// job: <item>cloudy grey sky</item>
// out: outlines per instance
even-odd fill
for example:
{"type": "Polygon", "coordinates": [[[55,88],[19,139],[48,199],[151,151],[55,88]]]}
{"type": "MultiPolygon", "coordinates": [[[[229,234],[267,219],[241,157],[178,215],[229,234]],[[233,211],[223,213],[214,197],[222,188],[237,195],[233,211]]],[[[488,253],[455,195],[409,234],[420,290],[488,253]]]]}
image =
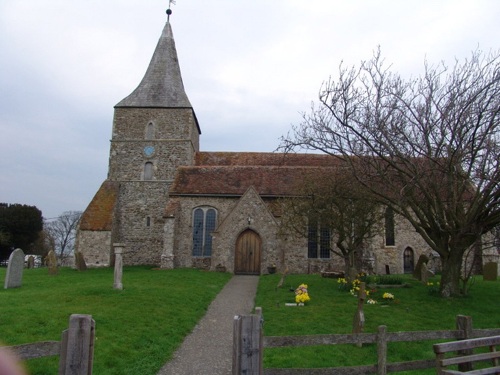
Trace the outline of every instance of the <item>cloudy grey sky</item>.
{"type": "MultiPolygon", "coordinates": [[[[279,144],[279,138],[301,121],[300,112],[307,112],[323,81],[336,75],[340,61],[350,66],[370,57],[378,45],[394,70],[406,75],[417,75],[422,71],[423,61],[453,63],[455,58],[462,59],[478,48],[486,51],[499,49],[500,1],[495,0],[198,0],[176,0],[171,20],[186,91],[202,128],[201,149],[207,151],[273,151],[279,144]]],[[[0,0],[0,202],[36,205],[48,219],[70,210],[84,210],[106,176],[114,105],[130,93],[139,83],[146,69],[165,22],[168,0],[0,0]]]]}

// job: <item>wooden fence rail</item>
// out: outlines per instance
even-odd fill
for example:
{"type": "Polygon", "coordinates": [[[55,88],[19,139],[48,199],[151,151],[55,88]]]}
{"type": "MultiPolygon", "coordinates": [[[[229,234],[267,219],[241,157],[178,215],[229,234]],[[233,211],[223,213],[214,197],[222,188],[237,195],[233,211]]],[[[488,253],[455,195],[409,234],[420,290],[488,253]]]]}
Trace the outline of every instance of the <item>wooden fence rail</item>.
{"type": "Polygon", "coordinates": [[[24,360],[50,356],[60,355],[58,375],[92,375],[93,359],[95,335],[95,322],[90,315],[74,314],[70,316],[68,329],[62,332],[61,341],[48,341],[32,343],[0,348],[9,350],[15,354],[19,359],[24,360]]]}
{"type": "Polygon", "coordinates": [[[261,316],[262,310],[257,307],[255,315],[241,316],[235,317],[235,329],[233,351],[233,375],[282,375],[286,374],[295,375],[324,375],[328,374],[345,375],[363,375],[370,374],[385,375],[391,372],[431,368],[435,367],[436,359],[421,360],[393,363],[387,363],[387,342],[407,342],[429,340],[441,340],[445,339],[458,340],[499,335],[500,329],[472,329],[472,321],[471,317],[459,315],[456,319],[457,330],[400,332],[387,332],[387,326],[379,326],[376,333],[341,334],[323,335],[289,336],[276,336],[264,337],[262,331],[261,316]],[[334,345],[337,344],[377,344],[377,363],[372,365],[328,368],[302,369],[280,369],[276,368],[262,369],[263,348],[320,345],[334,345]],[[236,332],[237,327],[247,327],[244,335],[236,332]],[[252,323],[247,323],[251,319],[252,323]]]}

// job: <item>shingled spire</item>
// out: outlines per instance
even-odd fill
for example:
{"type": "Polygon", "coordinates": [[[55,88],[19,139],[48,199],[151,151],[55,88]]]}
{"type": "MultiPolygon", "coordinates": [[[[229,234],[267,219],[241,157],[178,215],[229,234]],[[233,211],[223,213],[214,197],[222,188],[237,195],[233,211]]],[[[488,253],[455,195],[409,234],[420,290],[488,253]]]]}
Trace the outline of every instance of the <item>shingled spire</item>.
{"type": "Polygon", "coordinates": [[[164,28],[155,50],[148,68],[139,86],[128,96],[117,104],[115,107],[138,107],[171,108],[192,108],[184,89],[174,40],[170,22],[167,22],[164,28]]]}

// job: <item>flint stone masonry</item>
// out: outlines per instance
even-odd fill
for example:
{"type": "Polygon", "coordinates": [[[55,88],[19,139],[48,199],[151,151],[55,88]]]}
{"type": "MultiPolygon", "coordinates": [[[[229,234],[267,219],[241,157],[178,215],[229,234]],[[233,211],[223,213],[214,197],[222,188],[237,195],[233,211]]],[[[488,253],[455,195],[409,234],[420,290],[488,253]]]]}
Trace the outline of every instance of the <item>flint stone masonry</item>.
{"type": "Polygon", "coordinates": [[[13,251],[10,255],[4,285],[4,289],[17,288],[22,286],[22,279],[24,267],[24,252],[18,248],[13,251]]]}
{"type": "Polygon", "coordinates": [[[94,231],[86,230],[84,231],[80,230],[77,237],[79,245],[76,247],[80,249],[85,249],[85,256],[88,266],[96,267],[109,266],[111,257],[110,256],[112,249],[111,242],[111,231],[94,231]]]}

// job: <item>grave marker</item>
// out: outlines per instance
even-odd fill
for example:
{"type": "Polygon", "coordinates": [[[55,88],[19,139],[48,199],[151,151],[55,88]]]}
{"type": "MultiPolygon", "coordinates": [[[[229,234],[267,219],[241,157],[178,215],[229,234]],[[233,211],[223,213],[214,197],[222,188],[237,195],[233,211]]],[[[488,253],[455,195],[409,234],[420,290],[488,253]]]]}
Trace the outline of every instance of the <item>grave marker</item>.
{"type": "Polygon", "coordinates": [[[78,271],[83,271],[87,270],[87,268],[85,260],[83,254],[79,251],[75,251],[75,266],[78,271]]]}
{"type": "Polygon", "coordinates": [[[52,250],[51,249],[47,255],[47,259],[48,271],[50,275],[55,275],[58,273],[57,264],[57,259],[54,251],[52,250]]]}
{"type": "Polygon", "coordinates": [[[429,259],[425,254],[421,254],[417,262],[417,264],[413,273],[413,277],[418,280],[422,280],[422,266],[425,262],[426,265],[429,260],[429,259]]]}
{"type": "Polygon", "coordinates": [[[28,257],[27,264],[27,268],[29,269],[33,269],[35,266],[35,259],[33,255],[31,255],[28,257]]]}
{"type": "Polygon", "coordinates": [[[9,260],[7,271],[4,284],[5,289],[21,287],[22,283],[22,278],[24,267],[24,252],[18,248],[13,251],[10,255],[9,260]]]}
{"type": "Polygon", "coordinates": [[[496,281],[498,277],[498,264],[495,262],[489,262],[483,265],[483,279],[486,281],[496,281]]]}

